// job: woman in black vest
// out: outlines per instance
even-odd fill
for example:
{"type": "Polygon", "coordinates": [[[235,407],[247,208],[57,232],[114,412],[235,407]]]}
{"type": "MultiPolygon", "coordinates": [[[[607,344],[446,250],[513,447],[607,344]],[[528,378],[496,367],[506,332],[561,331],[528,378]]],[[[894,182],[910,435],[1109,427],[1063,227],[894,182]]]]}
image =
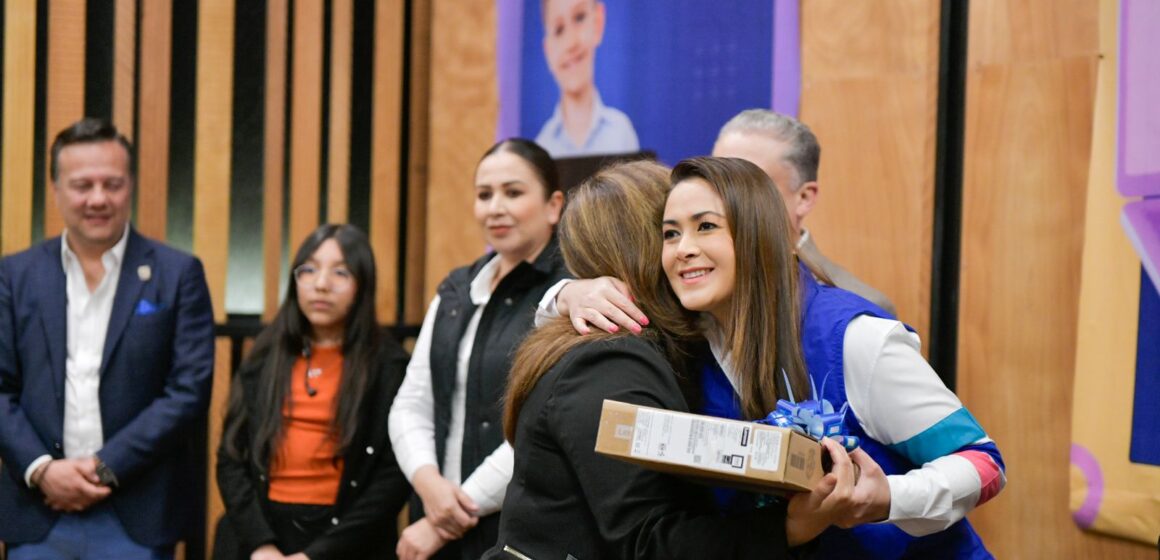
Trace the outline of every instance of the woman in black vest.
{"type": "Polygon", "coordinates": [[[401,558],[477,558],[497,541],[498,514],[511,473],[513,454],[502,438],[502,400],[514,351],[532,327],[536,308],[547,289],[567,275],[553,234],[564,202],[554,162],[544,150],[529,140],[511,139],[497,143],[486,152],[477,167],[474,184],[474,214],[492,251],[467,267],[456,269],[441,283],[427,313],[405,379],[390,414],[390,437],[404,474],[411,480],[421,503],[413,503],[413,523],[401,534],[398,551],[401,558]]]}
{"type": "Polygon", "coordinates": [[[375,315],[375,265],[371,248],[364,233],[349,225],[322,225],[305,240],[295,256],[285,299],[273,321],[259,334],[253,349],[234,377],[217,464],[217,481],[227,510],[216,532],[214,559],[302,559],[394,558],[396,518],[411,491],[392,454],[386,422],[390,404],[402,380],[408,356],[394,340],[380,334],[375,315]]]}

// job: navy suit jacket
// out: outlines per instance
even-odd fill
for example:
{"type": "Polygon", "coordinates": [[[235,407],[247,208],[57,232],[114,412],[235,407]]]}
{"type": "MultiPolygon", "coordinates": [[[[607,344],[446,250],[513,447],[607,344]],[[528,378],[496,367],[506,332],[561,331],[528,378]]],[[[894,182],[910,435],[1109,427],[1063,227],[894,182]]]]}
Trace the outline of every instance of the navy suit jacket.
{"type": "MultiPolygon", "coordinates": [[[[195,450],[190,432],[205,416],[211,390],[214,361],[213,313],[202,266],[196,258],[146,238],[130,229],[108,328],[101,366],[99,396],[104,443],[97,455],[112,469],[120,485],[108,498],[130,537],[147,546],[167,546],[181,539],[191,524],[190,514],[198,510],[192,490],[199,487],[191,465],[195,450]]],[[[67,293],[59,236],[0,261],[0,531],[0,540],[15,543],[39,541],[45,537],[59,515],[43,504],[43,495],[25,485],[24,470],[40,455],[63,458],[63,425],[67,346],[67,293]]]]}

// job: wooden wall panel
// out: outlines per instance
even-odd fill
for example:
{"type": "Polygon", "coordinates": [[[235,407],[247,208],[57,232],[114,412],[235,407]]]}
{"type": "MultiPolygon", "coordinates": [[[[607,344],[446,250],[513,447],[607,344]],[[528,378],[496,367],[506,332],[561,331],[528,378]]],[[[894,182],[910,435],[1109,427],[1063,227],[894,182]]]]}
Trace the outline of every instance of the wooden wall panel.
{"type": "Polygon", "coordinates": [[[216,321],[220,323],[226,320],[225,300],[226,274],[228,267],[232,134],[234,19],[234,0],[201,0],[198,25],[197,115],[195,136],[193,249],[201,258],[205,266],[216,321]]]}
{"type": "Polygon", "coordinates": [[[1156,550],[1080,531],[1072,521],[1068,507],[1070,426],[1085,195],[1091,144],[1098,45],[1098,3],[1094,0],[993,0],[971,2],[964,165],[961,289],[958,380],[960,396],[1001,447],[1010,479],[1005,493],[970,516],[985,541],[999,558],[1153,558],[1156,550]]]}
{"type": "Polygon", "coordinates": [[[409,123],[409,151],[407,192],[408,196],[407,219],[406,276],[404,280],[405,298],[404,321],[409,324],[421,324],[427,307],[424,294],[427,254],[426,255],[428,168],[429,127],[430,107],[425,100],[429,99],[431,68],[430,62],[431,40],[431,0],[415,0],[411,5],[411,57],[409,123]]]}
{"type": "MultiPolygon", "coordinates": [[[[232,139],[235,0],[202,0],[199,5],[198,24],[197,108],[194,165],[194,191],[193,248],[203,261],[216,323],[226,322],[225,296],[228,264],[232,139]]],[[[212,550],[216,520],[224,511],[217,486],[214,466],[231,378],[230,339],[219,338],[216,345],[214,374],[209,415],[207,446],[207,471],[206,550],[212,550]]]]}
{"type": "Polygon", "coordinates": [[[170,125],[170,94],[172,42],[172,0],[154,0],[141,3],[141,23],[139,97],[138,132],[136,140],[138,160],[136,225],[144,235],[163,240],[167,237],[170,125]]]}
{"type": "MultiPolygon", "coordinates": [[[[51,0],[48,7],[47,73],[45,115],[45,153],[50,154],[52,141],[60,131],[84,116],[85,82],[86,11],[85,0],[51,0]]],[[[64,228],[63,220],[56,208],[54,196],[46,196],[44,219],[45,237],[57,236],[64,228]]],[[[50,160],[46,154],[46,185],[52,180],[49,173],[50,160]]]]}
{"type": "Polygon", "coordinates": [[[289,242],[292,252],[319,224],[321,152],[322,65],[323,7],[322,2],[300,1],[294,3],[291,113],[290,154],[290,211],[289,242]]]}
{"type": "Polygon", "coordinates": [[[494,141],[498,104],[495,57],[495,3],[485,0],[434,0],[432,7],[431,65],[429,109],[427,248],[424,301],[431,299],[438,284],[453,267],[468,264],[481,255],[485,245],[472,213],[472,190],[474,167],[480,156],[494,141]]]}
{"type": "Polygon", "coordinates": [[[285,129],[287,42],[288,0],[270,0],[267,6],[264,137],[263,180],[264,199],[263,214],[263,255],[265,276],[263,321],[270,321],[279,307],[280,292],[280,277],[283,241],[283,214],[284,210],[283,191],[285,183],[285,129]]]}
{"type": "Polygon", "coordinates": [[[371,206],[369,235],[378,270],[378,285],[376,297],[376,310],[380,321],[393,323],[397,313],[399,237],[400,165],[402,106],[402,78],[404,43],[404,4],[396,0],[377,0],[375,11],[375,49],[373,79],[371,206]]]}
{"type": "Polygon", "coordinates": [[[134,109],[135,101],[137,60],[136,56],[137,26],[137,4],[135,0],[116,0],[114,31],[113,102],[113,122],[124,135],[132,140],[135,134],[134,128],[136,123],[134,109]]]}
{"type": "Polygon", "coordinates": [[[206,534],[205,551],[212,552],[217,520],[224,514],[225,509],[216,480],[216,464],[217,452],[221,439],[231,382],[232,370],[231,364],[232,342],[228,337],[218,337],[215,344],[215,361],[211,401],[207,418],[208,433],[207,442],[207,459],[206,534]]]}
{"type": "Polygon", "coordinates": [[[802,2],[802,88],[801,119],[815,132],[823,149],[819,177],[820,190],[817,205],[804,222],[825,254],[866,282],[885,293],[896,304],[900,317],[918,331],[925,341],[929,331],[932,231],[940,12],[939,3],[925,0],[892,0],[874,3],[853,3],[837,0],[802,2]]]}
{"type": "Polygon", "coordinates": [[[349,192],[350,188],[351,95],[352,89],[353,7],[352,0],[332,0],[329,111],[328,190],[327,221],[331,223],[343,223],[348,221],[349,192]]]}
{"type": "Polygon", "coordinates": [[[37,10],[34,2],[15,2],[10,0],[4,3],[5,15],[4,19],[3,70],[5,74],[3,98],[3,127],[0,148],[0,224],[3,229],[0,235],[0,255],[6,255],[26,248],[31,243],[32,233],[34,134],[35,120],[36,48],[37,10]]]}

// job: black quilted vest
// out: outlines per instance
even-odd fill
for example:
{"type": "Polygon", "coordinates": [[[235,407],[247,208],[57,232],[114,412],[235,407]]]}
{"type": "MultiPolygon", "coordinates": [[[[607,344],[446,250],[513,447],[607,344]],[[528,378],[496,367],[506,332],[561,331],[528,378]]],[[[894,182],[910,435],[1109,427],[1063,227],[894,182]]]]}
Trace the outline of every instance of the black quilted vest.
{"type": "MultiPolygon", "coordinates": [[[[503,442],[502,415],[502,399],[516,349],[532,328],[537,305],[547,289],[568,275],[559,252],[557,240],[553,238],[533,263],[523,262],[502,279],[483,310],[470,356],[465,391],[465,422],[460,476],[465,480],[485,458],[503,442]]],[[[434,399],[436,455],[442,469],[451,414],[451,397],[455,382],[457,357],[463,336],[475,309],[470,297],[470,284],[485,264],[497,255],[490,253],[469,266],[456,269],[442,282],[437,291],[441,299],[433,327],[430,361],[434,399]]]]}

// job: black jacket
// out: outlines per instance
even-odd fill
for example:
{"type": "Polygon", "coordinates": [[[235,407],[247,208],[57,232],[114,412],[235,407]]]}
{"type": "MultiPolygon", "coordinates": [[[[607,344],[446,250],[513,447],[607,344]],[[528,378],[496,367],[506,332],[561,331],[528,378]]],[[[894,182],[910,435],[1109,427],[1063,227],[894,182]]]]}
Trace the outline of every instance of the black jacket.
{"type": "MultiPolygon", "coordinates": [[[[361,558],[394,558],[397,539],[397,516],[412,489],[399,468],[391,447],[388,429],[388,416],[391,404],[401,384],[409,357],[394,340],[384,335],[375,375],[368,388],[359,429],[344,460],[343,472],[330,529],[303,551],[313,560],[361,558]]],[[[276,536],[267,518],[269,482],[266,469],[258,470],[250,460],[238,461],[227,456],[224,439],[218,453],[217,479],[226,510],[215,544],[214,558],[233,558],[231,549],[236,549],[240,558],[248,558],[252,551],[263,544],[276,543],[276,536]]],[[[236,374],[246,395],[255,395],[262,360],[250,360],[236,374]]],[[[251,446],[253,425],[242,433],[249,433],[251,439],[241,447],[251,446]]]]}
{"type": "Polygon", "coordinates": [[[689,411],[674,373],[661,352],[645,338],[627,335],[583,344],[570,351],[540,379],[523,406],[516,426],[514,472],[504,503],[498,543],[484,558],[518,558],[503,550],[505,546],[533,559],[662,558],[784,558],[787,554],[784,507],[765,508],[730,517],[718,515],[707,487],[598,454],[594,450],[603,400],[608,399],[678,411],[689,411]]]}

